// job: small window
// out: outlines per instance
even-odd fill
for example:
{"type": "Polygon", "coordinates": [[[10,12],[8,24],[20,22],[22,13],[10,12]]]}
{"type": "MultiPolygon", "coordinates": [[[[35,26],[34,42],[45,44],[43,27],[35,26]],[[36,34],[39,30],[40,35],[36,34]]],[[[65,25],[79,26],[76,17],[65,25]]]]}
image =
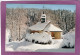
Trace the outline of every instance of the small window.
{"type": "Polygon", "coordinates": [[[44,17],[46,16],[41,16],[44,17]]]}

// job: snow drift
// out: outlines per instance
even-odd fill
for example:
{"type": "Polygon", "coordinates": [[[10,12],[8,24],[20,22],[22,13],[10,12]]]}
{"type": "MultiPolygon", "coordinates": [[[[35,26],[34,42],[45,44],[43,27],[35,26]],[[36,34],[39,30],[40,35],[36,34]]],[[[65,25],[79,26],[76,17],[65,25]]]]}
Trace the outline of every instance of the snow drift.
{"type": "Polygon", "coordinates": [[[45,43],[48,44],[46,43],[51,44],[52,40],[51,34],[50,36],[48,33],[44,32],[42,33],[34,33],[28,34],[30,33],[26,34],[26,40],[37,43],[45,43]]]}
{"type": "Polygon", "coordinates": [[[75,44],[75,32],[76,31],[72,30],[71,31],[64,35],[62,44],[61,45],[62,48],[74,48],[75,44]]]}
{"type": "MultiPolygon", "coordinates": [[[[67,50],[66,52],[71,50],[67,49],[61,47],[63,47],[68,46],[66,47],[71,47],[71,49],[72,49],[71,51],[75,51],[74,50],[74,48],[73,49],[72,47],[74,47],[75,44],[75,32],[73,31],[71,32],[70,32],[64,35],[63,39],[52,39],[52,38],[49,34],[45,32],[41,33],[36,33],[32,34],[34,33],[31,34],[27,33],[26,36],[26,38],[20,41],[15,41],[9,42],[9,43],[5,45],[5,50],[8,51],[20,51],[29,52],[34,51],[34,52],[38,51],[45,52],[52,52],[57,51],[55,52],[60,51],[58,52],[63,51],[64,53],[64,49],[67,50]],[[53,41],[51,42],[53,43],[44,45],[40,44],[41,42],[46,43],[50,42],[48,41],[53,41]],[[35,44],[35,43],[37,40],[39,44],[35,44]],[[33,38],[35,40],[34,43],[30,43],[33,42],[33,38]],[[24,40],[27,39],[27,41],[24,40]],[[29,41],[29,42],[28,43],[28,41],[29,41]]],[[[8,39],[7,38],[7,40],[8,40],[8,39]]]]}
{"type": "Polygon", "coordinates": [[[59,46],[62,40],[54,40],[55,43],[53,44],[45,44],[47,45],[37,44],[25,41],[25,39],[24,39],[20,41],[13,41],[5,45],[5,50],[8,51],[12,52],[16,51],[21,52],[29,52],[34,51],[35,52],[39,50],[42,50],[40,51],[44,52],[47,50],[45,49],[50,49],[48,50],[52,49],[56,50],[54,49],[59,49],[59,46]],[[42,51],[43,50],[45,51],[42,51]]]}

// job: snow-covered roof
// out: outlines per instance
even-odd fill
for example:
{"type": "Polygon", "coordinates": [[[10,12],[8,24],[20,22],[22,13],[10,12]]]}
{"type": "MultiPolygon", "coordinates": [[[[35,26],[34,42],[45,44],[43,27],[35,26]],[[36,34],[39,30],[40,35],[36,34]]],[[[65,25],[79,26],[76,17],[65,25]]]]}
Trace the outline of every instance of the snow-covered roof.
{"type": "Polygon", "coordinates": [[[39,22],[36,24],[30,27],[29,28],[29,29],[39,31],[39,30],[43,30],[48,23],[50,23],[50,21],[43,23],[39,22]]]}
{"type": "Polygon", "coordinates": [[[61,29],[57,27],[50,23],[50,21],[43,23],[39,22],[36,24],[28,28],[31,30],[40,31],[42,30],[45,31],[63,31],[61,29]]]}
{"type": "Polygon", "coordinates": [[[43,30],[46,31],[63,31],[61,29],[57,27],[52,24],[50,24],[43,30]]]}

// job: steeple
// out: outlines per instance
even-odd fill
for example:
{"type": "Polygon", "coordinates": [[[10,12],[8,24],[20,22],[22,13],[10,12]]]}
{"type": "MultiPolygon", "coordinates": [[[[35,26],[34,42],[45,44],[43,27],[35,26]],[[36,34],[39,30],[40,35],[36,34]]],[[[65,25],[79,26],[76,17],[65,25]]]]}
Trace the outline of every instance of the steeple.
{"type": "Polygon", "coordinates": [[[44,15],[44,10],[43,13],[44,15]]]}
{"type": "Polygon", "coordinates": [[[46,14],[44,12],[44,5],[43,8],[43,12],[41,16],[41,23],[47,22],[46,21],[46,14]]]}
{"type": "Polygon", "coordinates": [[[44,5],[43,7],[43,15],[44,13],[44,5]]]}

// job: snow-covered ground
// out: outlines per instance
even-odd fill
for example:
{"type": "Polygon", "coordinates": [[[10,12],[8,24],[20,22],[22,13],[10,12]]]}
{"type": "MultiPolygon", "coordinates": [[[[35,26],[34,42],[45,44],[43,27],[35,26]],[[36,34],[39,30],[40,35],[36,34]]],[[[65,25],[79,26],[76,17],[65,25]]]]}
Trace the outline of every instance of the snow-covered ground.
{"type": "Polygon", "coordinates": [[[53,43],[51,44],[44,45],[32,43],[31,42],[27,42],[24,40],[23,40],[19,42],[18,41],[16,42],[12,42],[8,44],[6,44],[5,49],[7,51],[11,51],[9,52],[13,51],[17,51],[24,52],[22,51],[27,52],[32,52],[30,51],[37,52],[74,52],[74,49],[66,49],[60,48],[61,42],[62,44],[63,39],[57,39],[53,40],[53,43]]]}
{"type": "MultiPolygon", "coordinates": [[[[74,46],[75,45],[75,31],[72,31],[68,33],[63,36],[63,39],[52,39],[51,38],[49,39],[50,36],[45,33],[46,35],[43,34],[38,34],[37,32],[36,34],[30,34],[31,36],[34,36],[32,38],[30,36],[28,36],[28,34],[26,36],[28,36],[28,37],[25,37],[30,40],[30,42],[27,41],[25,41],[25,39],[21,40],[21,41],[13,41],[13,42],[8,42],[9,39],[10,38],[10,36],[8,36],[8,35],[6,36],[7,38],[6,38],[7,40],[6,40],[5,49],[6,51],[19,51],[22,52],[23,50],[24,52],[30,52],[33,51],[33,52],[74,52],[75,51],[75,48],[62,48],[63,46],[67,46],[68,47],[69,46],[70,47],[74,46]],[[47,42],[48,40],[51,40],[52,42],[51,44],[36,44],[36,43],[33,43],[31,42],[32,39],[35,39],[36,40],[38,39],[40,43],[42,41],[42,42],[47,42]],[[36,37],[40,37],[40,39],[36,37]],[[42,38],[40,36],[42,36],[42,38]],[[34,38],[35,36],[36,38],[34,38]],[[39,35],[37,36],[37,35],[39,35]],[[45,36],[43,37],[43,36],[45,36]],[[48,36],[46,37],[46,36],[48,36]],[[47,38],[47,37],[49,37],[47,38]],[[45,39],[45,41],[44,40],[45,39]],[[8,38],[9,37],[9,38],[8,38]],[[41,40],[42,39],[42,40],[41,40]]],[[[9,34],[9,32],[6,33],[9,34]]]]}
{"type": "Polygon", "coordinates": [[[59,48],[60,44],[63,40],[64,39],[56,40],[58,39],[52,41],[54,42],[51,44],[44,45],[40,44],[37,44],[25,41],[26,40],[23,40],[19,42],[20,41],[14,42],[12,42],[8,44],[6,44],[5,49],[6,47],[6,51],[35,51],[39,49],[56,49],[60,48],[60,46],[59,48]]]}

